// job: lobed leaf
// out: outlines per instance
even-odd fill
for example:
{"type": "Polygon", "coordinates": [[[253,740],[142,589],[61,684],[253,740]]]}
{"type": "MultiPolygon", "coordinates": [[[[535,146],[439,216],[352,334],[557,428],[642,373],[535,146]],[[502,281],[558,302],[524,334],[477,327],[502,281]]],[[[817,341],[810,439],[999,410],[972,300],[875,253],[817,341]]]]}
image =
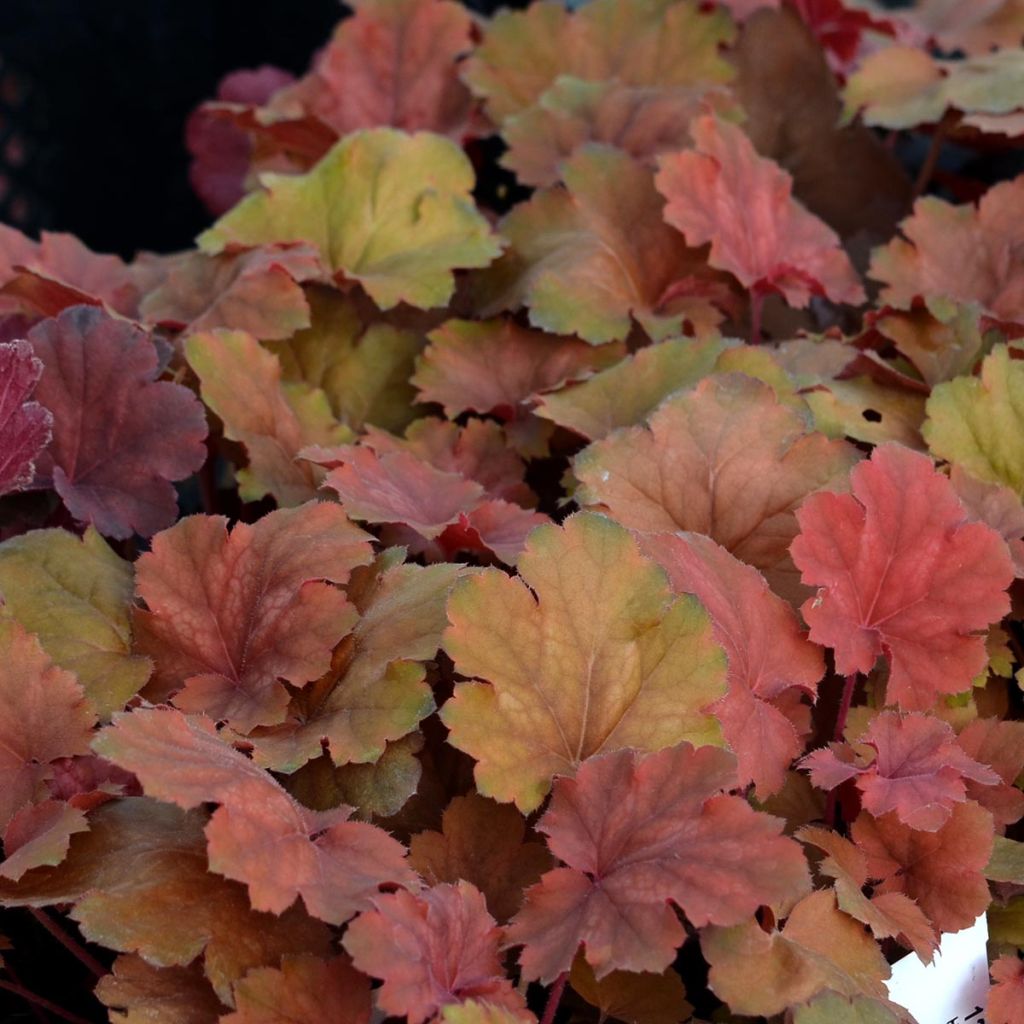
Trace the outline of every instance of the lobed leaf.
{"type": "Polygon", "coordinates": [[[1008,486],[1019,496],[1024,493],[1024,444],[1020,443],[1021,420],[1019,395],[1024,393],[1024,364],[1013,358],[1007,346],[998,344],[983,361],[979,377],[960,377],[937,386],[929,399],[923,433],[931,451],[938,457],[954,462],[980,480],[1008,486]]]}
{"type": "Polygon", "coordinates": [[[1009,610],[1005,590],[1014,574],[1006,546],[994,529],[969,521],[949,482],[925,456],[896,445],[883,445],[851,472],[852,495],[816,494],[807,498],[796,514],[801,530],[790,550],[805,583],[819,586],[818,595],[801,607],[813,640],[833,648],[838,673],[869,672],[883,653],[891,663],[885,698],[906,710],[928,710],[939,695],[962,692],[987,663],[984,637],[977,634],[1009,610]]]}
{"type": "Polygon", "coordinates": [[[35,803],[42,794],[42,785],[52,774],[51,761],[88,752],[95,716],[75,676],[53,663],[36,638],[30,634],[14,619],[0,617],[0,781],[0,827],[6,827],[14,815],[26,805],[35,803]]]}
{"type": "Polygon", "coordinates": [[[730,305],[729,287],[663,218],[663,199],[656,193],[651,172],[626,154],[610,146],[593,143],[579,149],[560,168],[565,185],[537,192],[505,217],[498,227],[510,243],[510,249],[478,282],[484,316],[525,305],[532,325],[557,334],[575,334],[594,345],[627,338],[634,319],[655,342],[680,331],[688,323],[698,335],[709,333],[723,318],[720,307],[730,305]]]}
{"type": "Polygon", "coordinates": [[[975,761],[958,745],[952,728],[942,720],[921,714],[902,715],[894,712],[883,712],[873,718],[867,730],[858,737],[858,746],[865,745],[874,751],[873,756],[861,756],[847,744],[834,743],[811,753],[802,762],[817,787],[830,791],[850,779],[856,779],[864,809],[876,818],[893,811],[902,823],[916,830],[935,832],[948,820],[954,804],[967,799],[967,779],[986,787],[999,783],[999,777],[992,769],[975,761]]]}
{"type": "Polygon", "coordinates": [[[301,807],[271,776],[219,738],[211,722],[203,716],[186,716],[173,709],[159,707],[120,715],[94,740],[94,750],[137,775],[147,795],[189,810],[211,801],[220,804],[205,828],[210,870],[246,884],[253,909],[282,915],[301,896],[310,914],[329,923],[341,924],[366,906],[383,883],[411,884],[415,877],[405,863],[405,849],[385,832],[368,823],[347,821],[352,809],[343,805],[329,812],[313,812],[301,807]]]}
{"type": "Polygon", "coordinates": [[[37,484],[52,485],[76,519],[94,525],[103,534],[123,539],[137,533],[148,537],[174,522],[178,508],[173,483],[197,470],[205,460],[206,423],[201,405],[185,387],[159,380],[158,353],[150,336],[134,325],[90,306],[75,306],[33,327],[27,337],[43,367],[35,398],[53,413],[53,438],[37,465],[37,484]]]}
{"type": "Polygon", "coordinates": [[[737,756],[739,784],[754,783],[760,798],[781,790],[789,764],[803,751],[804,741],[797,729],[793,704],[805,695],[814,700],[825,666],[821,650],[808,642],[790,605],[770,591],[763,577],[754,568],[739,561],[709,538],[691,532],[644,534],[638,538],[642,550],[665,568],[675,593],[693,593],[709,612],[715,637],[727,654],[729,693],[713,707],[728,744],[737,756]]]}
{"type": "Polygon", "coordinates": [[[200,248],[214,256],[233,244],[250,247],[283,242],[303,242],[315,246],[331,272],[360,283],[383,310],[403,302],[424,309],[446,304],[454,289],[453,269],[485,266],[500,253],[500,246],[472,202],[473,172],[467,158],[453,143],[424,131],[411,136],[389,128],[353,132],[334,146],[308,174],[297,176],[263,175],[263,190],[247,197],[199,237],[200,248]]]}
{"type": "Polygon", "coordinates": [[[34,354],[31,345],[23,340],[0,344],[0,380],[4,380],[4,389],[0,397],[0,494],[23,490],[32,484],[36,471],[36,460],[49,443],[52,436],[52,413],[37,402],[28,400],[43,371],[43,364],[34,354]]]}
{"type": "Polygon", "coordinates": [[[362,913],[347,929],[343,942],[358,969],[384,981],[376,996],[377,1005],[389,1016],[406,1016],[410,1024],[422,1024],[450,1004],[480,999],[515,1011],[524,1009],[522,998],[504,976],[499,957],[501,930],[487,911],[483,895],[467,881],[452,884],[441,884],[416,895],[402,891],[376,898],[373,909],[362,913]]]}
{"type": "Polygon", "coordinates": [[[952,300],[963,303],[976,303],[989,315],[1012,322],[1020,319],[1024,284],[1024,275],[1018,262],[1010,257],[1024,212],[1024,176],[996,184],[985,193],[976,205],[953,205],[932,195],[917,199],[912,214],[900,223],[901,236],[874,251],[868,275],[883,284],[881,299],[898,308],[910,308],[916,298],[952,300]],[[971,252],[971,261],[964,262],[962,253],[971,252]]]}
{"type": "Polygon", "coordinates": [[[254,969],[234,984],[235,1012],[219,1018],[220,1024],[280,1024],[286,1020],[289,1024],[319,1024],[326,1019],[343,1021],[347,1024],[370,1024],[372,1003],[368,980],[353,969],[347,957],[341,956],[325,959],[308,956],[287,955],[282,958],[280,967],[267,966],[254,969]]]}
{"type": "Polygon", "coordinates": [[[356,611],[341,592],[327,582],[345,583],[354,568],[371,560],[370,537],[349,522],[339,507],[315,502],[292,509],[274,511],[252,526],[238,522],[229,534],[223,517],[191,516],[154,538],[152,549],[137,561],[137,589],[147,608],[135,610],[136,649],[152,658],[156,669],[147,694],[161,699],[173,694],[177,705],[189,711],[201,711],[243,730],[283,720],[290,695],[280,680],[299,688],[323,674],[330,664],[332,650],[356,622],[356,611]]]}
{"type": "Polygon", "coordinates": [[[243,887],[208,870],[203,816],[137,796],[105,804],[90,815],[90,831],[72,837],[70,854],[60,866],[36,868],[16,884],[0,880],[0,895],[6,907],[74,904],[71,914],[86,939],[118,952],[137,954],[155,968],[185,967],[203,955],[203,971],[223,1004],[232,1004],[231,984],[253,967],[277,963],[283,954],[307,952],[324,956],[330,949],[330,931],[296,906],[277,916],[252,910],[243,887]]]}
{"type": "Polygon", "coordinates": [[[696,119],[690,128],[697,148],[662,156],[654,184],[667,201],[664,219],[682,232],[693,247],[710,243],[709,264],[734,274],[744,287],[754,292],[779,292],[792,307],[806,307],[812,295],[822,295],[836,302],[859,304],[865,300],[865,292],[835,232],[792,197],[792,177],[773,161],[759,156],[741,128],[707,114],[696,119]]]}
{"type": "Polygon", "coordinates": [[[642,556],[636,541],[622,527],[602,517],[584,513],[570,517],[563,526],[547,525],[532,532],[520,560],[518,581],[490,568],[459,583],[449,600],[444,646],[458,672],[474,681],[459,683],[440,715],[450,731],[448,742],[477,760],[475,776],[479,792],[529,812],[539,807],[555,774],[570,774],[592,754],[629,747],[654,751],[685,740],[718,743],[721,735],[708,707],[725,692],[725,659],[704,609],[691,597],[672,598],[662,570],[642,556]]]}
{"type": "Polygon", "coordinates": [[[720,47],[732,41],[733,24],[723,11],[706,11],[690,0],[599,0],[572,13],[546,0],[521,11],[500,11],[490,24],[484,39],[468,62],[463,76],[476,95],[485,98],[488,114],[498,124],[535,103],[559,75],[565,74],[595,81],[618,80],[628,85],[669,87],[724,82],[733,76],[730,66],[721,58],[720,47]]]}
{"type": "Polygon", "coordinates": [[[252,335],[244,331],[219,331],[192,335],[185,342],[186,358],[199,379],[203,402],[223,421],[225,437],[244,444],[250,464],[236,474],[242,500],[254,501],[271,494],[281,507],[295,506],[314,497],[320,481],[312,464],[296,459],[300,451],[311,444],[341,444],[354,438],[349,428],[335,420],[324,392],[301,384],[282,385],[280,364],[275,356],[262,348],[252,335]]]}
{"type": "Polygon", "coordinates": [[[762,904],[789,903],[810,888],[806,862],[797,844],[781,834],[782,820],[756,812],[743,799],[722,793],[736,785],[735,760],[727,751],[684,743],[647,755],[624,749],[587,760],[574,777],[557,780],[550,806],[537,827],[548,836],[549,848],[566,865],[549,872],[527,894],[526,903],[508,929],[510,943],[524,946],[520,961],[524,977],[549,982],[569,968],[581,943],[597,979],[617,970],[661,972],[671,964],[686,934],[672,906],[677,906],[694,926],[737,924],[762,904]]]}
{"type": "Polygon", "coordinates": [[[80,538],[65,530],[36,530],[0,543],[0,593],[3,599],[0,618],[12,618],[37,637],[41,646],[56,664],[74,674],[83,690],[89,705],[102,720],[121,708],[143,687],[153,668],[148,658],[132,653],[131,606],[134,582],[134,568],[116,555],[92,526],[80,538]]]}

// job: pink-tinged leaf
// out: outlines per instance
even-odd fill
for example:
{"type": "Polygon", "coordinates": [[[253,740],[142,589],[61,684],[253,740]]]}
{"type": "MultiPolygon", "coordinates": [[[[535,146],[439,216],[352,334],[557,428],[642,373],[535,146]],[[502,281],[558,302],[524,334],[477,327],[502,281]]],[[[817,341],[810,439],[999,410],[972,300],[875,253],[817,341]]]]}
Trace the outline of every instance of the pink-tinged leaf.
{"type": "Polygon", "coordinates": [[[503,427],[491,420],[471,419],[465,427],[432,416],[414,421],[406,430],[404,438],[399,438],[370,425],[361,441],[379,455],[399,451],[407,451],[441,471],[456,474],[480,484],[491,497],[527,506],[536,504],[536,497],[524,480],[526,468],[522,458],[511,448],[503,427]]]}
{"type": "MultiPolygon", "coordinates": [[[[189,115],[185,125],[185,142],[192,159],[189,169],[189,179],[193,189],[211,214],[218,216],[234,206],[245,194],[245,181],[250,169],[252,145],[245,131],[212,109],[217,104],[203,104],[189,115]]],[[[245,69],[233,72],[224,77],[218,85],[216,100],[223,103],[260,105],[267,102],[275,92],[294,81],[294,76],[288,72],[270,65],[264,65],[256,69],[245,69]]]]}
{"type": "Polygon", "coordinates": [[[1008,486],[979,480],[954,463],[950,475],[951,482],[970,519],[987,524],[999,533],[1006,542],[1014,564],[1015,575],[1019,578],[1024,577],[1024,503],[1016,492],[1008,486]]]}
{"type": "Polygon", "coordinates": [[[223,328],[246,331],[261,340],[281,340],[310,325],[310,309],[300,283],[321,278],[325,273],[316,250],[308,245],[262,247],[242,252],[208,256],[195,250],[169,258],[162,282],[146,295],[140,305],[140,314],[145,321],[189,333],[223,328]]]}
{"type": "Polygon", "coordinates": [[[874,749],[874,757],[870,758],[842,743],[814,751],[803,760],[802,766],[809,770],[813,783],[828,791],[855,777],[864,809],[877,818],[891,812],[912,829],[935,832],[949,819],[953,805],[967,799],[967,780],[986,787],[996,785],[1000,780],[996,772],[967,755],[950,726],[940,719],[922,714],[902,715],[896,712],[885,711],[875,717],[857,741],[874,749]]]}
{"type": "Polygon", "coordinates": [[[47,795],[44,784],[51,774],[50,763],[60,758],[88,753],[92,730],[96,719],[75,676],[53,664],[36,639],[13,620],[0,617],[0,828],[4,828],[19,810],[47,795]]]}
{"type": "Polygon", "coordinates": [[[247,885],[252,909],[282,914],[301,896],[312,916],[339,925],[368,905],[382,884],[414,884],[415,876],[405,863],[405,849],[385,832],[368,823],[348,821],[352,808],[342,805],[326,813],[304,809],[270,775],[218,737],[211,720],[201,716],[186,716],[173,709],[159,707],[120,714],[94,740],[94,750],[137,775],[147,795],[189,810],[211,801],[220,804],[206,827],[210,870],[247,885]]]}
{"type": "Polygon", "coordinates": [[[906,710],[929,710],[939,695],[963,692],[988,663],[982,631],[1009,611],[1007,589],[1015,573],[1003,539],[987,525],[970,523],[948,479],[936,471],[929,458],[894,443],[876,447],[870,460],[860,463],[851,473],[852,495],[820,493],[808,497],[797,514],[801,532],[789,549],[805,583],[820,587],[818,594],[801,608],[813,641],[833,648],[838,673],[868,673],[882,653],[891,661],[886,700],[906,710]]]}
{"type": "Polygon", "coordinates": [[[2,226],[0,241],[5,253],[0,259],[0,293],[8,299],[0,299],[0,305],[12,305],[36,315],[54,316],[67,307],[82,304],[106,306],[119,314],[134,316],[138,300],[138,288],[131,269],[117,255],[95,254],[72,234],[43,232],[38,244],[9,227],[2,226]]]}
{"type": "Polygon", "coordinates": [[[1024,723],[990,718],[976,718],[960,732],[957,741],[968,756],[984,765],[988,765],[1000,778],[996,785],[982,785],[970,779],[967,783],[967,795],[991,812],[998,828],[1016,823],[1024,814],[1024,793],[1013,784],[1024,769],[1024,723]]]}
{"type": "Polygon", "coordinates": [[[747,137],[738,126],[706,115],[694,121],[691,129],[697,149],[662,157],[655,185],[666,199],[665,220],[683,233],[691,247],[711,243],[710,264],[733,273],[746,288],[759,293],[780,292],[791,306],[806,307],[812,295],[822,295],[837,302],[859,304],[865,300],[864,290],[835,232],[792,197],[793,178],[772,160],[760,157],[747,137]]]}
{"type": "Polygon", "coordinates": [[[17,881],[28,871],[40,866],[59,865],[67,855],[72,834],[88,830],[89,826],[83,811],[66,803],[55,800],[47,800],[38,804],[25,806],[11,819],[3,833],[3,847],[6,858],[0,865],[0,876],[17,881]]]}
{"type": "Polygon", "coordinates": [[[917,199],[912,214],[900,223],[901,236],[874,251],[868,276],[884,284],[880,297],[897,308],[910,308],[916,298],[938,298],[965,303],[978,303],[984,311],[1001,320],[1021,321],[1024,307],[1024,266],[1013,256],[1019,243],[1024,207],[1024,175],[1010,181],[1004,181],[990,188],[977,204],[953,205],[932,195],[917,199]],[[963,260],[964,251],[972,253],[970,261],[963,260]]]}
{"type": "Polygon", "coordinates": [[[34,397],[54,414],[53,439],[38,463],[37,483],[51,483],[75,519],[93,523],[101,533],[121,539],[137,533],[148,537],[175,521],[177,508],[174,484],[197,470],[205,460],[206,417],[202,406],[186,387],[157,379],[160,372],[157,349],[148,333],[95,307],[76,306],[36,325],[27,336],[44,368],[34,397]]]}
{"type": "Polygon", "coordinates": [[[449,559],[461,551],[483,553],[492,552],[506,565],[515,565],[524,549],[528,536],[538,527],[552,522],[547,516],[499,499],[482,502],[465,515],[460,515],[458,523],[450,526],[438,540],[449,559]]]}
{"type": "Polygon", "coordinates": [[[549,848],[566,866],[549,872],[527,892],[526,903],[509,928],[509,942],[525,946],[520,959],[524,976],[549,982],[569,968],[581,943],[598,979],[615,970],[660,972],[670,965],[686,934],[672,904],[678,907],[695,927],[737,924],[763,904],[788,903],[809,890],[808,866],[798,845],[781,834],[782,820],[754,811],[745,800],[722,793],[736,784],[735,759],[726,751],[685,743],[648,755],[625,749],[591,758],[582,765],[574,778],[558,778],[549,808],[537,828],[548,836],[549,848]]]}
{"type": "MultiPolygon", "coordinates": [[[[354,519],[372,523],[403,523],[429,541],[435,538],[449,525],[458,521],[459,514],[468,512],[478,504],[485,493],[482,486],[455,473],[441,471],[406,451],[394,451],[379,455],[367,446],[350,445],[329,449],[329,461],[337,465],[328,474],[324,485],[337,493],[347,513],[354,519]]],[[[322,456],[315,461],[325,464],[322,456]]]]}
{"type": "Polygon", "coordinates": [[[1006,954],[996,959],[990,967],[990,973],[994,984],[990,990],[986,1010],[986,1019],[992,1024],[1024,1024],[1024,961],[1015,955],[1006,954]]]}
{"type": "Polygon", "coordinates": [[[317,118],[342,137],[358,129],[389,125],[411,132],[425,130],[449,136],[459,142],[468,131],[473,99],[459,76],[458,59],[473,49],[473,21],[464,6],[444,0],[361,0],[353,5],[353,15],[341,22],[327,46],[320,52],[309,74],[273,97],[268,113],[275,119],[317,118]]]}
{"type": "Polygon", "coordinates": [[[344,1024],[369,1024],[373,1012],[369,980],[354,970],[348,957],[340,956],[325,960],[309,956],[285,955],[279,967],[261,967],[250,972],[234,986],[236,1012],[219,1017],[220,1024],[323,1024],[328,1021],[344,1024]]]}
{"type": "Polygon", "coordinates": [[[881,880],[874,890],[878,894],[901,893],[916,901],[937,932],[955,932],[970,926],[987,908],[991,899],[984,873],[993,849],[993,823],[991,815],[974,802],[955,804],[948,821],[939,830],[930,832],[917,831],[901,823],[894,813],[876,819],[865,813],[860,814],[853,825],[852,838],[866,858],[869,878],[881,880]]]}
{"type": "MultiPolygon", "coordinates": [[[[492,552],[509,564],[514,563],[530,530],[549,521],[547,517],[501,499],[490,499],[482,484],[459,473],[442,470],[395,443],[382,444],[382,435],[376,434],[367,445],[342,446],[331,449],[307,449],[306,457],[322,465],[333,466],[324,483],[336,492],[349,515],[364,522],[397,526],[390,538],[436,557],[447,558],[462,550],[492,552]],[[378,444],[387,449],[380,455],[369,446],[378,444]]],[[[448,461],[454,469],[460,460],[453,454],[448,461]]]]}
{"type": "Polygon", "coordinates": [[[710,538],[699,534],[683,532],[639,535],[640,548],[664,567],[675,593],[692,593],[701,601],[711,617],[715,639],[723,646],[728,658],[729,693],[714,708],[727,741],[737,756],[739,784],[754,781],[760,797],[781,790],[789,764],[802,752],[804,744],[785,711],[774,702],[783,695],[814,697],[825,668],[822,650],[808,642],[790,605],[770,591],[759,571],[735,558],[710,538]]]}
{"type": "Polygon", "coordinates": [[[454,884],[441,884],[416,896],[402,890],[374,899],[374,909],[364,912],[348,927],[343,943],[358,970],[384,980],[377,994],[377,1006],[389,1016],[407,1017],[409,1024],[418,1024],[431,1019],[445,1006],[477,999],[514,1009],[525,1009],[522,999],[504,975],[500,954],[502,931],[488,912],[483,895],[470,882],[460,881],[454,884]]]}
{"type": "Polygon", "coordinates": [[[560,336],[524,327],[508,318],[479,322],[452,319],[428,335],[430,343],[418,360],[412,383],[418,388],[420,401],[441,403],[447,416],[453,418],[464,412],[494,413],[505,419],[513,419],[522,414],[533,396],[556,389],[571,381],[583,379],[618,362],[626,351],[618,344],[594,347],[574,337],[560,336]]]}
{"type": "Polygon", "coordinates": [[[290,696],[280,679],[298,688],[323,674],[330,666],[332,649],[350,630],[358,616],[342,592],[329,584],[346,582],[353,568],[371,561],[370,538],[347,520],[339,506],[313,502],[297,508],[272,512],[253,525],[238,523],[229,534],[225,518],[199,515],[186,518],[154,538],[152,550],[137,561],[137,589],[147,608],[136,610],[134,624],[137,648],[151,656],[157,668],[146,692],[154,700],[174,695],[177,706],[227,720],[240,731],[282,721],[290,696]]]}
{"type": "Polygon", "coordinates": [[[43,364],[34,356],[32,346],[26,340],[0,344],[0,495],[27,488],[35,477],[35,461],[51,439],[52,413],[37,402],[28,400],[43,371],[43,364]]]}

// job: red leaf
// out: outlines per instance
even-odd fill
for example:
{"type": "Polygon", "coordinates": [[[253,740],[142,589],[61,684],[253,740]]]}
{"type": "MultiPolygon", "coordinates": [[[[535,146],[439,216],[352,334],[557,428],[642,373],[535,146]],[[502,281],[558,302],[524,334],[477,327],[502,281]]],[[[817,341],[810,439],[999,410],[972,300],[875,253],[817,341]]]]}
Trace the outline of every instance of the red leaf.
{"type": "Polygon", "coordinates": [[[676,593],[693,593],[711,615],[715,638],[724,648],[728,657],[730,693],[713,708],[722,725],[726,740],[737,755],[739,784],[754,781],[761,796],[781,789],[788,766],[803,750],[803,743],[786,713],[772,702],[784,694],[814,696],[825,668],[821,650],[808,642],[790,605],[770,591],[761,574],[700,533],[638,535],[641,548],[665,568],[676,593]]]}
{"type": "Polygon", "coordinates": [[[886,700],[909,710],[929,710],[938,695],[965,691],[987,663],[984,637],[976,634],[1010,610],[1006,590],[1014,575],[1007,548],[997,533],[984,524],[970,523],[947,478],[936,471],[929,458],[894,443],[876,447],[870,460],[860,463],[851,473],[852,495],[817,493],[807,498],[797,515],[801,530],[790,549],[804,582],[822,588],[801,608],[813,641],[833,647],[839,674],[870,672],[878,656],[884,653],[891,663],[886,700]]]}
{"type": "Polygon", "coordinates": [[[924,833],[903,825],[893,813],[877,819],[863,812],[854,823],[852,833],[855,843],[867,857],[868,877],[882,880],[875,888],[876,894],[902,893],[915,900],[938,932],[955,932],[967,927],[988,907],[991,897],[983,872],[990,859],[993,845],[992,817],[974,802],[956,804],[948,821],[937,831],[924,833]]]}
{"type": "MultiPolygon", "coordinates": [[[[204,104],[191,113],[185,125],[185,141],[192,159],[189,169],[189,180],[196,193],[211,214],[218,217],[237,203],[245,193],[244,182],[250,168],[252,146],[246,132],[210,108],[216,104],[204,104]]],[[[267,102],[276,91],[294,81],[294,77],[288,72],[270,65],[264,65],[258,68],[238,70],[225,76],[219,84],[216,99],[224,103],[260,105],[267,102]]]]}
{"type": "Polygon", "coordinates": [[[16,812],[45,795],[44,781],[51,775],[50,763],[60,758],[87,752],[95,717],[75,676],[54,665],[34,637],[12,619],[0,618],[0,828],[4,828],[16,812]]]}
{"type": "Polygon", "coordinates": [[[158,352],[146,332],[95,307],[77,306],[36,325],[27,336],[44,367],[35,397],[54,414],[53,440],[39,462],[37,482],[51,483],[76,519],[93,523],[100,532],[120,539],[138,533],[147,537],[175,521],[177,509],[174,484],[199,468],[205,459],[206,418],[203,408],[188,388],[159,380],[158,352]]]}
{"type": "Polygon", "coordinates": [[[0,495],[24,489],[31,484],[35,474],[35,460],[51,439],[52,414],[37,402],[27,400],[43,371],[43,365],[34,355],[31,345],[26,340],[0,344],[0,495]]]}
{"type": "Polygon", "coordinates": [[[385,981],[377,994],[377,1005],[389,1016],[406,1016],[410,1024],[418,1024],[431,1018],[444,1006],[477,998],[518,1010],[525,1007],[504,973],[499,955],[502,933],[487,910],[483,895],[471,883],[461,881],[434,887],[417,896],[401,891],[374,899],[374,909],[364,913],[349,925],[343,943],[359,970],[385,981]]]}
{"type": "Polygon", "coordinates": [[[812,295],[823,295],[837,302],[862,303],[866,296],[836,233],[792,197],[793,178],[774,161],[759,156],[741,128],[708,115],[694,121],[691,130],[697,149],[661,157],[655,185],[666,199],[665,220],[683,233],[689,245],[698,246],[711,242],[710,265],[732,272],[752,292],[780,292],[791,306],[806,307],[812,295]]]}
{"type": "Polygon", "coordinates": [[[252,909],[281,914],[301,895],[310,914],[332,924],[341,924],[366,906],[384,883],[413,884],[415,876],[405,863],[405,848],[375,825],[347,820],[353,810],[343,804],[327,812],[313,812],[301,806],[267,773],[219,738],[211,721],[201,716],[186,716],[171,708],[156,708],[119,714],[94,742],[95,750],[138,776],[147,795],[189,810],[209,801],[220,804],[206,827],[210,870],[248,885],[252,909]]]}
{"type": "Polygon", "coordinates": [[[156,671],[146,692],[153,699],[164,699],[174,692],[177,706],[227,720],[240,730],[282,721],[290,698],[280,679],[300,688],[329,669],[332,649],[351,629],[358,616],[342,592],[324,581],[343,584],[354,567],[371,561],[369,537],[349,522],[338,506],[312,502],[297,508],[272,512],[252,526],[239,522],[229,534],[223,517],[191,516],[154,538],[152,549],[137,561],[137,589],[149,610],[136,609],[134,624],[138,649],[155,659],[156,671]]]}
{"type": "Polygon", "coordinates": [[[520,960],[524,976],[549,982],[569,967],[581,943],[598,979],[616,969],[660,972],[670,965],[686,934],[671,904],[676,904],[694,926],[738,924],[761,906],[797,898],[810,887],[806,862],[798,845],[781,835],[782,821],[754,811],[745,800],[721,792],[736,785],[734,757],[724,750],[683,744],[645,755],[626,749],[588,759],[573,778],[558,778],[549,808],[537,827],[549,837],[550,850],[568,866],[550,871],[527,893],[525,905],[508,929],[510,942],[525,946],[520,960]]]}
{"type": "Polygon", "coordinates": [[[894,712],[881,712],[858,741],[875,749],[875,757],[868,763],[845,743],[815,751],[803,760],[802,766],[809,770],[814,784],[829,791],[850,778],[856,778],[864,809],[876,818],[893,811],[903,823],[916,830],[934,832],[948,820],[953,804],[967,799],[967,779],[986,787],[999,782],[999,775],[966,754],[951,727],[940,719],[922,714],[901,715],[894,712]]]}

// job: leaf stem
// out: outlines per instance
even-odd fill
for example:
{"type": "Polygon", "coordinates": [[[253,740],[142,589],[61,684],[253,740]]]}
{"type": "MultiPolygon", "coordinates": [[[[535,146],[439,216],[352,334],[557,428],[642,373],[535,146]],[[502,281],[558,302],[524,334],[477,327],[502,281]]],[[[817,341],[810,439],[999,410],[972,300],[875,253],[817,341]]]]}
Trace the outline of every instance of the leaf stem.
{"type": "Polygon", "coordinates": [[[110,972],[78,942],[47,915],[43,910],[33,907],[28,907],[29,912],[42,927],[55,939],[60,943],[94,975],[99,979],[105,976],[110,972]]]}
{"type": "Polygon", "coordinates": [[[948,111],[946,115],[941,119],[932,134],[928,151],[918,173],[912,188],[911,199],[915,200],[923,194],[932,180],[939,160],[944,143],[953,124],[948,111]]]}
{"type": "MultiPolygon", "coordinates": [[[[50,1024],[50,1019],[37,1004],[33,1002],[29,1002],[29,1008],[38,1024],[50,1024]]],[[[18,974],[9,963],[4,962],[1,969],[7,974],[12,983],[24,989],[25,988],[18,974]]]]}
{"type": "MultiPolygon", "coordinates": [[[[858,673],[853,673],[844,678],[842,695],[833,732],[833,738],[836,742],[842,740],[848,715],[851,707],[854,692],[858,678],[858,673]]],[[[831,828],[836,829],[838,807],[837,788],[830,790],[827,799],[825,813],[825,818],[831,828]]]]}
{"type": "Polygon", "coordinates": [[[750,326],[749,343],[753,346],[759,345],[762,340],[761,328],[764,294],[755,284],[750,291],[750,326]]]}
{"type": "Polygon", "coordinates": [[[554,982],[550,990],[544,1013],[539,1024],[553,1024],[554,1019],[566,985],[568,977],[568,971],[563,971],[554,982]]]}
{"type": "Polygon", "coordinates": [[[34,1006],[41,1008],[58,1017],[73,1024],[92,1024],[88,1020],[64,1009],[21,985],[16,983],[0,979],[0,989],[7,990],[34,1006]]]}

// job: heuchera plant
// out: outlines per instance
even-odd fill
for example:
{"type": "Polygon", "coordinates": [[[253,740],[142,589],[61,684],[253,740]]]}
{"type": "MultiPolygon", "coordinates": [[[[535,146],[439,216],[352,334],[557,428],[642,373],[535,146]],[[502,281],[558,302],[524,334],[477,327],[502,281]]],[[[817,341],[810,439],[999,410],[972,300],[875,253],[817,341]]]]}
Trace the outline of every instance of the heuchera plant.
{"type": "Polygon", "coordinates": [[[891,964],[906,954],[930,962],[942,937],[989,915],[993,1024],[1024,1022],[1024,589],[1024,176],[988,184],[940,165],[943,143],[1014,157],[1024,137],[1024,7],[1014,0],[926,0],[894,12],[836,0],[594,0],[572,12],[552,0],[482,21],[451,0],[361,0],[299,80],[270,67],[236,73],[188,121],[193,183],[217,219],[188,252],[120,260],[64,235],[0,231],[0,891],[6,922],[0,989],[42,1020],[177,1024],[362,1024],[394,1017],[415,1024],[661,1024],[770,1018],[792,1024],[897,1024],[909,1014],[887,998],[891,964]],[[924,140],[916,182],[893,154],[924,140]]]}

